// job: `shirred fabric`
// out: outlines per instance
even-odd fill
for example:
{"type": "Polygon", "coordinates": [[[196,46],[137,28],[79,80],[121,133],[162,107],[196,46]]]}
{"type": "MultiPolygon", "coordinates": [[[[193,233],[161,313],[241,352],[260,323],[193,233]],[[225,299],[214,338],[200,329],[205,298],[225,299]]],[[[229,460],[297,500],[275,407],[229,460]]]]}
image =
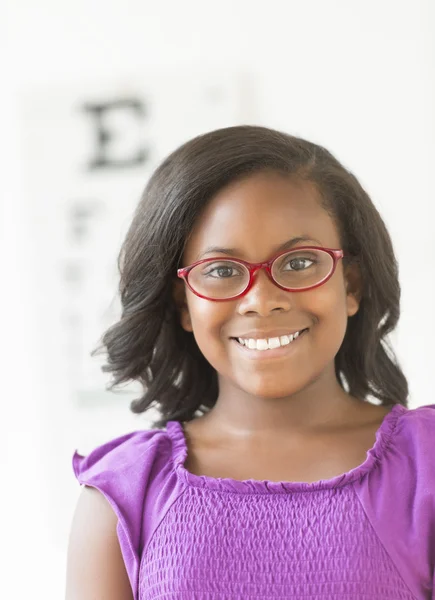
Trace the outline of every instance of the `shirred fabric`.
{"type": "Polygon", "coordinates": [[[84,457],[76,451],[73,457],[74,473],[80,483],[97,488],[107,498],[118,517],[118,538],[135,600],[176,600],[319,599],[434,600],[435,544],[435,404],[411,410],[396,404],[385,417],[377,432],[375,444],[367,453],[366,460],[356,468],[336,477],[311,483],[238,480],[194,475],[184,468],[187,447],[182,424],[171,420],[165,428],[132,432],[103,444],[84,457]]]}

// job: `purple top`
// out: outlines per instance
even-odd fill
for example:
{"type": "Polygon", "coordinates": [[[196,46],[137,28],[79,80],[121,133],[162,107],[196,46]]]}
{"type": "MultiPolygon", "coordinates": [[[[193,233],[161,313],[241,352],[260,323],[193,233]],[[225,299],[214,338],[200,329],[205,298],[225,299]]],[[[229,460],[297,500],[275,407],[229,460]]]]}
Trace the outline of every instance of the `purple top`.
{"type": "Polygon", "coordinates": [[[410,410],[396,404],[385,417],[376,434],[376,441],[361,465],[335,478],[310,483],[228,479],[194,475],[184,468],[187,448],[182,425],[176,421],[168,422],[166,429],[141,430],[124,435],[97,447],[86,458],[75,452],[73,459],[74,472],[80,483],[97,488],[109,501],[118,517],[117,534],[135,600],[173,599],[184,600],[238,600],[274,598],[327,599],[425,600],[434,599],[435,545],[435,404],[410,410]]]}

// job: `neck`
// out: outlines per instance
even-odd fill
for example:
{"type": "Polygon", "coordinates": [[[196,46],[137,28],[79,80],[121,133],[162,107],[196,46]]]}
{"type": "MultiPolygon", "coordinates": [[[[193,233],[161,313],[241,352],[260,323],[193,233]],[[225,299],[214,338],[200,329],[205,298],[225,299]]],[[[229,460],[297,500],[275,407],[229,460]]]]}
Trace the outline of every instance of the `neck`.
{"type": "Polygon", "coordinates": [[[216,432],[242,439],[251,439],[261,436],[279,437],[281,435],[286,436],[290,433],[298,434],[311,432],[329,427],[335,427],[344,422],[365,403],[347,394],[340,386],[335,376],[327,381],[320,378],[293,395],[281,398],[270,398],[254,396],[236,388],[227,381],[219,381],[219,395],[215,405],[201,420],[216,432]]]}

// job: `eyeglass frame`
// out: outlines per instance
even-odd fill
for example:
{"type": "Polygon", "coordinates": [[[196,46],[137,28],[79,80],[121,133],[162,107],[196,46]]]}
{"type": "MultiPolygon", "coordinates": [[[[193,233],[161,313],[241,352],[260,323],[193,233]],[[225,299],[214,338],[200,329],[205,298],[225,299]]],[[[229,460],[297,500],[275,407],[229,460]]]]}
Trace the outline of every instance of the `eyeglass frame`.
{"type": "Polygon", "coordinates": [[[336,249],[314,246],[302,246],[291,249],[288,249],[280,252],[267,261],[256,263],[251,263],[242,259],[215,257],[208,258],[197,261],[188,266],[177,269],[177,276],[184,280],[190,290],[198,297],[211,301],[219,302],[233,300],[240,298],[247,294],[254,285],[255,277],[258,271],[265,269],[270,280],[279,288],[285,291],[292,292],[299,292],[314,289],[326,283],[333,275],[339,260],[351,256],[340,249],[336,249]],[[301,288],[289,288],[282,286],[274,280],[272,273],[272,265],[277,259],[286,254],[300,250],[308,250],[310,249],[323,251],[330,255],[333,260],[332,268],[329,274],[322,280],[314,285],[301,288]],[[248,269],[249,275],[249,281],[245,289],[237,295],[226,298],[211,298],[195,291],[189,283],[188,276],[191,270],[200,264],[211,263],[218,260],[228,260],[242,265],[248,269]]]}

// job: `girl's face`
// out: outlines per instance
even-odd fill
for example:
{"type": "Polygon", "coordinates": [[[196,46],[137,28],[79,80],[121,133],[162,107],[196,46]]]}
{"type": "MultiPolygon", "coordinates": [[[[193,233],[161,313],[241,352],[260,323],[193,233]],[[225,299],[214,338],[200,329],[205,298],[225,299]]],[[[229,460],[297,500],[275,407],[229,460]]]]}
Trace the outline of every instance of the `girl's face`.
{"type": "MultiPolygon", "coordinates": [[[[215,302],[197,297],[180,279],[176,287],[176,299],[179,307],[182,327],[193,334],[201,352],[218,373],[219,388],[238,390],[257,397],[280,398],[293,395],[320,378],[335,379],[334,360],[344,338],[348,317],[356,313],[359,305],[358,278],[353,271],[345,274],[342,260],[339,260],[334,274],[326,283],[315,289],[299,292],[288,292],[275,286],[264,270],[258,271],[253,287],[242,298],[221,302],[215,302]],[[235,338],[267,338],[270,331],[282,335],[307,328],[305,334],[279,351],[246,351],[235,338]]],[[[293,246],[313,245],[336,249],[341,248],[338,232],[333,220],[321,206],[319,195],[314,185],[276,173],[260,172],[230,184],[218,192],[208,205],[196,223],[183,255],[182,267],[204,258],[239,258],[251,262],[262,262],[274,256],[281,245],[295,237],[303,236],[308,239],[293,246]],[[230,255],[207,251],[208,247],[235,249],[230,255]]]]}

